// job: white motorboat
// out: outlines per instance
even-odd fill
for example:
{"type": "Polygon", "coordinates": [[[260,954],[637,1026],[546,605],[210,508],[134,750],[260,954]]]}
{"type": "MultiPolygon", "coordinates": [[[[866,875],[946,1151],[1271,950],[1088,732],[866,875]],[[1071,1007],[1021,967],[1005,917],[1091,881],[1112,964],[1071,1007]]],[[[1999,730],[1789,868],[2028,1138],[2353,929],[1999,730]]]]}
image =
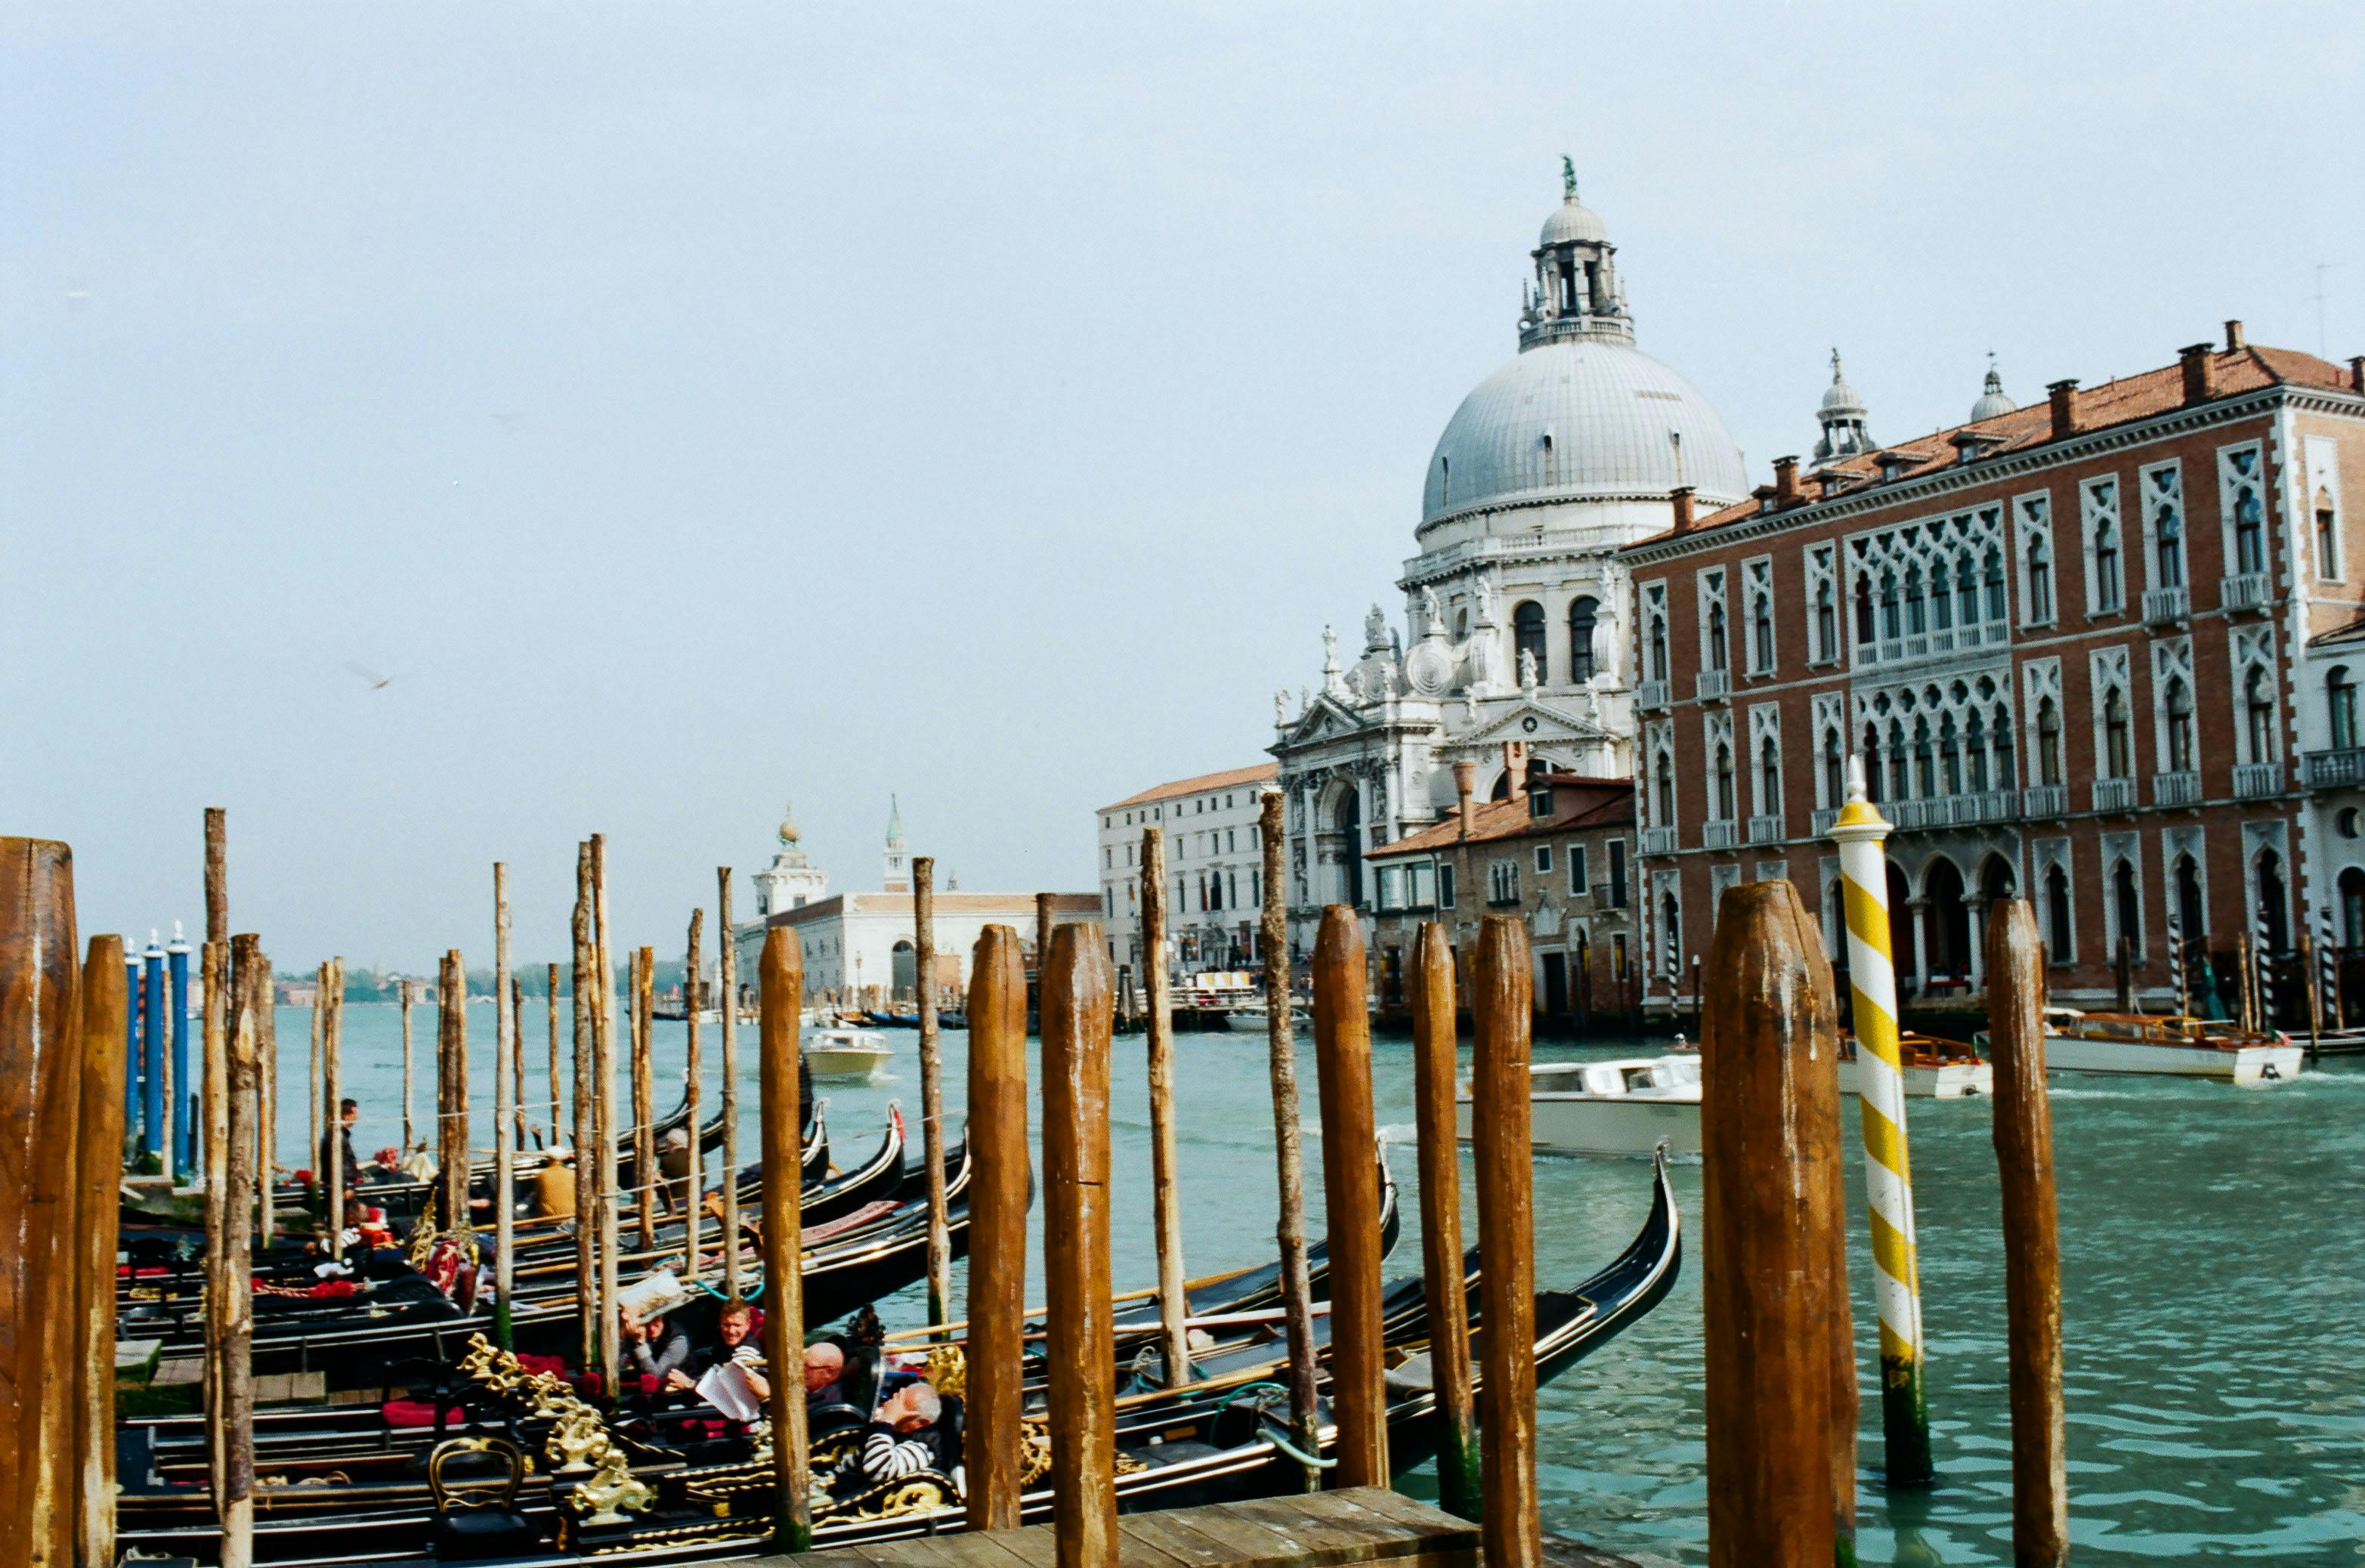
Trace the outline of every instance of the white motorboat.
{"type": "Polygon", "coordinates": [[[2302,1070],[2303,1048],[2281,1034],[2246,1031],[2232,1024],[2185,1017],[2084,1012],[2048,1006],[2046,1013],[2046,1061],[2049,1071],[2201,1077],[2253,1088],[2294,1079],[2302,1070]]]}
{"type": "MultiPolygon", "coordinates": [[[[1664,1141],[1672,1154],[1698,1155],[1700,1151],[1700,1057],[1690,1053],[1583,1062],[1538,1062],[1530,1066],[1531,1147],[1539,1153],[1630,1156],[1648,1155],[1664,1141]]],[[[1457,1128],[1462,1140],[1471,1137],[1473,1106],[1470,1081],[1464,1079],[1457,1092],[1457,1128]]]]}
{"type": "MultiPolygon", "coordinates": [[[[1972,1045],[1908,1032],[1899,1037],[1904,1092],[1907,1097],[1948,1098],[1990,1096],[1993,1092],[1993,1065],[1979,1058],[1972,1045]]],[[[1856,1045],[1852,1036],[1843,1036],[1838,1067],[1840,1092],[1849,1095],[1858,1094],[1856,1045]]]]}
{"type": "Polygon", "coordinates": [[[801,1043],[803,1059],[815,1079],[867,1080],[880,1075],[893,1055],[882,1034],[876,1031],[840,1026],[817,1029],[805,1034],[801,1043]]]}

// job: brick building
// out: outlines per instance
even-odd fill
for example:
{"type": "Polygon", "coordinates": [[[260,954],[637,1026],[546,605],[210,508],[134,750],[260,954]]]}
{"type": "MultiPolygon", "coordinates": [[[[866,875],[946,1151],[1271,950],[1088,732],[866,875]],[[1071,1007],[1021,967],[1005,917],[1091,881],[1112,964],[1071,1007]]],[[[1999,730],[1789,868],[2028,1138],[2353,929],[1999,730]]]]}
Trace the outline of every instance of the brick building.
{"type": "MultiPolygon", "coordinates": [[[[1565,1027],[1626,1021],[1640,1005],[1640,969],[1632,920],[1634,793],[1629,781],[1506,768],[1512,781],[1507,800],[1479,801],[1464,790],[1459,810],[1442,821],[1367,852],[1373,926],[1370,946],[1377,1002],[1384,1018],[1406,1006],[1404,980],[1421,923],[1444,921],[1463,965],[1475,953],[1478,920],[1485,913],[1518,913],[1529,927],[1534,958],[1534,1000],[1539,1021],[1565,1027]]],[[[1475,765],[1463,763],[1463,782],[1474,783],[1475,765]]]]}
{"type": "Polygon", "coordinates": [[[1846,757],[1862,756],[1873,794],[1892,822],[1889,879],[1900,979],[1911,1001],[1978,1001],[1987,901],[2014,889],[2034,898],[2061,1000],[2090,1004],[2111,997],[2122,938],[2146,1005],[2172,1002],[2171,929],[2193,975],[2205,952],[2221,978],[2243,933],[2281,953],[2325,911],[2345,943],[2365,943],[2365,855],[2359,841],[2365,780],[2353,686],[2365,670],[2365,541],[2342,496],[2365,493],[2365,359],[2340,368],[2304,353],[2246,345],[2237,321],[2221,348],[2196,344],[2173,364],[2090,388],[2056,382],[2045,405],[2014,409],[1993,376],[1967,425],[1883,447],[1866,435],[1863,405],[1835,375],[1816,466],[1784,458],[1751,500],[1694,517],[1689,494],[1676,491],[1672,530],[1620,552],[1634,589],[1638,796],[1650,1005],[1687,987],[1723,888],[1744,878],[1791,877],[1835,935],[1837,858],[1822,834],[1843,799],[1846,757]]]}

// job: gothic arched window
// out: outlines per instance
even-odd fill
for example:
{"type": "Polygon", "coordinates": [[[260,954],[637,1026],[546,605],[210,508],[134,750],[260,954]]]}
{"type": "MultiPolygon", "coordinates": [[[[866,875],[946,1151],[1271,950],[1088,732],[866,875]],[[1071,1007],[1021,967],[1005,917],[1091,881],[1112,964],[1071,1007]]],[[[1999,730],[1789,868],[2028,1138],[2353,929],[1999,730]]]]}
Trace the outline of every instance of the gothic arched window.
{"type": "Polygon", "coordinates": [[[1999,702],[1994,710],[1992,731],[1995,757],[1995,779],[1997,788],[2008,790],[2016,787],[2016,759],[2011,714],[2008,704],[1999,702]]]}
{"type": "Polygon", "coordinates": [[[2107,693],[2104,705],[2104,758],[2103,778],[2128,778],[2133,773],[2132,739],[2127,702],[2123,689],[2113,687],[2107,693]]]}
{"type": "Polygon", "coordinates": [[[2244,574],[2259,573],[2266,570],[2266,551],[2262,509],[2256,486],[2245,485],[2240,490],[2235,506],[2235,527],[2237,571],[2244,574]]]}
{"type": "Polygon", "coordinates": [[[1584,595],[1571,601],[1568,613],[1568,630],[1570,652],[1569,669],[1571,682],[1587,681],[1597,673],[1593,646],[1598,610],[1597,599],[1584,595]]]}
{"type": "Polygon", "coordinates": [[[2116,610],[2122,604],[2122,587],[2119,571],[2119,554],[2115,525],[2106,521],[2098,524],[2094,534],[2093,559],[2096,607],[2105,612],[2116,610]]]}
{"type": "Polygon", "coordinates": [[[2053,596],[2049,548],[2042,534],[2031,534],[2027,540],[2026,552],[2029,584],[2029,618],[2032,622],[2049,622],[2053,618],[2053,596]]]}
{"type": "Polygon", "coordinates": [[[2358,725],[2357,684],[2348,666],[2338,666],[2328,672],[2326,688],[2331,745],[2335,749],[2349,749],[2359,745],[2358,725]]]}
{"type": "Polygon", "coordinates": [[[1675,799],[1674,770],[1670,756],[1663,750],[1658,758],[1655,773],[1655,826],[1673,827],[1675,821],[1675,799]]]}
{"type": "Polygon", "coordinates": [[[2184,579],[2180,509],[2171,501],[2162,501],[2156,510],[2154,533],[2157,584],[2163,587],[2181,586],[2184,579]]]}
{"type": "Polygon", "coordinates": [[[1989,757],[1984,720],[1977,711],[1973,711],[1967,719],[1965,734],[1965,749],[1969,788],[1973,792],[1985,792],[1989,788],[1989,757]]]}
{"type": "Polygon", "coordinates": [[[1966,549],[1957,561],[1956,582],[1958,600],[1958,622],[1967,626],[1978,620],[1978,592],[1972,554],[1966,549]]]}
{"type": "Polygon", "coordinates": [[[1838,728],[1826,729],[1823,754],[1823,778],[1827,806],[1837,808],[1845,801],[1844,764],[1841,736],[1838,728]]]}
{"type": "Polygon", "coordinates": [[[2000,622],[2008,618],[2001,551],[1991,546],[1985,556],[1984,576],[1986,619],[2000,622]]]}
{"type": "Polygon", "coordinates": [[[1926,604],[1921,571],[1918,566],[1909,566],[1905,576],[1904,591],[1905,628],[1907,635],[1919,635],[1927,629],[1926,604]]]}
{"type": "Polygon", "coordinates": [[[1650,663],[1650,678],[1664,681],[1667,678],[1668,654],[1665,620],[1664,614],[1654,613],[1651,616],[1648,643],[1648,652],[1650,663]]]}
{"type": "Polygon", "coordinates": [[[1855,605],[1856,636],[1859,644],[1869,644],[1876,640],[1874,604],[1872,584],[1868,576],[1859,574],[1855,580],[1855,605]]]}
{"type": "Polygon", "coordinates": [[[2037,722],[2039,784],[2046,786],[2058,786],[2063,782],[2061,749],[2061,725],[2057,702],[2048,695],[2040,701],[2037,722]]]}
{"type": "Polygon", "coordinates": [[[2189,688],[2180,676],[2169,680],[2165,698],[2168,748],[2168,768],[2171,771],[2190,771],[2194,767],[2192,704],[2189,688]]]}
{"type": "Polygon", "coordinates": [[[1544,611],[1538,602],[1528,600],[1518,604],[1513,612],[1515,661],[1514,677],[1518,678],[1518,655],[1532,654],[1537,678],[1541,681],[1548,678],[1546,664],[1547,655],[1544,611]]]}
{"type": "Polygon", "coordinates": [[[1720,601],[1711,604],[1708,624],[1709,649],[1709,667],[1713,671],[1722,672],[1729,667],[1727,623],[1723,604],[1720,601]]]}
{"type": "Polygon", "coordinates": [[[1949,630],[1955,622],[1953,599],[1949,590],[1947,568],[1943,557],[1933,566],[1931,600],[1933,629],[1940,631],[1949,630]]]}
{"type": "Polygon", "coordinates": [[[2256,765],[2276,761],[2272,699],[2266,671],[2254,667],[2246,678],[2244,698],[2247,733],[2249,749],[2249,761],[2256,765]]]}
{"type": "Polygon", "coordinates": [[[1836,613],[1833,585],[1826,580],[1819,588],[1816,611],[1816,643],[1818,658],[1826,662],[1837,657],[1836,613]]]}
{"type": "Polygon", "coordinates": [[[2046,936],[2047,957],[2052,964],[2066,964],[2071,959],[2068,881],[2063,868],[2057,863],[2047,868],[2045,877],[2047,925],[2046,936]]]}
{"type": "Polygon", "coordinates": [[[1714,760],[1715,797],[1717,820],[1731,821],[1734,814],[1734,771],[1732,755],[1729,745],[1719,744],[1714,760]]]}

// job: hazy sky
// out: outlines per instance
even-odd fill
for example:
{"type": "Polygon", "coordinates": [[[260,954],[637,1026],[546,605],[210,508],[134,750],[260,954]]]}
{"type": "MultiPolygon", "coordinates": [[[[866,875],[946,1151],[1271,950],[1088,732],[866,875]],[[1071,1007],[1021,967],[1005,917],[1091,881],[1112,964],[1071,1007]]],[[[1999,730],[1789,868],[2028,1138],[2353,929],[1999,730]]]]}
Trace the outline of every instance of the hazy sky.
{"type": "Polygon", "coordinates": [[[1993,348],[2014,396],[2159,364],[2238,314],[2258,341],[2316,349],[2318,262],[2332,356],[2365,351],[2365,218],[2355,129],[2365,17],[2356,6],[1946,7],[1203,7],[589,6],[18,6],[0,26],[0,830],[73,843],[85,931],[201,924],[200,809],[230,811],[232,918],[289,968],[329,955],[421,969],[447,945],[489,958],[489,863],[511,863],[523,953],[561,952],[577,838],[609,833],[619,935],[673,952],[718,863],[760,865],[785,796],[837,887],[873,888],[891,790],[912,838],[972,889],[1093,888],[1091,808],[1160,779],[1258,759],[1277,689],[1317,680],[1323,623],[1350,637],[1409,553],[1425,461],[1459,398],[1512,352],[1519,286],[1567,151],[1616,241],[1643,348],[1686,373],[1723,410],[1755,473],[1807,446],[1833,343],[1889,441],[1960,420],[1993,348]]]}

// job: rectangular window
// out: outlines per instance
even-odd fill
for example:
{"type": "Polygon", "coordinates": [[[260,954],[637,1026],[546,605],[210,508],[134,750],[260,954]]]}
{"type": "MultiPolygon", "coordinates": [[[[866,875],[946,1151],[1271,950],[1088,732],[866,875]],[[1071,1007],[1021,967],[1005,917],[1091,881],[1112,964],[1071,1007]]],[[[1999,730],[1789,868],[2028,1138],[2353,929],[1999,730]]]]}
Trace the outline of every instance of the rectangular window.
{"type": "Polygon", "coordinates": [[[1539,876],[1549,875],[1552,869],[1552,850],[1551,845],[1541,845],[1535,847],[1535,869],[1539,876]]]}
{"type": "Polygon", "coordinates": [[[1433,863],[1418,862],[1408,868],[1407,891],[1407,904],[1415,908],[1432,907],[1436,902],[1436,868],[1433,863]]]}
{"type": "Polygon", "coordinates": [[[1436,868],[1438,894],[1437,907],[1449,910],[1456,907],[1455,868],[1451,863],[1440,862],[1436,868]]]}
{"type": "Polygon", "coordinates": [[[1569,891],[1572,896],[1583,896],[1589,892],[1586,846],[1580,843],[1570,843],[1566,848],[1568,866],[1569,891]]]}
{"type": "Polygon", "coordinates": [[[1393,911],[1400,908],[1400,885],[1403,873],[1397,867],[1380,868],[1378,874],[1379,894],[1379,908],[1384,911],[1393,911]]]}
{"type": "Polygon", "coordinates": [[[1610,905],[1615,908],[1626,908],[1628,903],[1628,882],[1627,845],[1623,839],[1611,839],[1608,844],[1610,905]]]}

